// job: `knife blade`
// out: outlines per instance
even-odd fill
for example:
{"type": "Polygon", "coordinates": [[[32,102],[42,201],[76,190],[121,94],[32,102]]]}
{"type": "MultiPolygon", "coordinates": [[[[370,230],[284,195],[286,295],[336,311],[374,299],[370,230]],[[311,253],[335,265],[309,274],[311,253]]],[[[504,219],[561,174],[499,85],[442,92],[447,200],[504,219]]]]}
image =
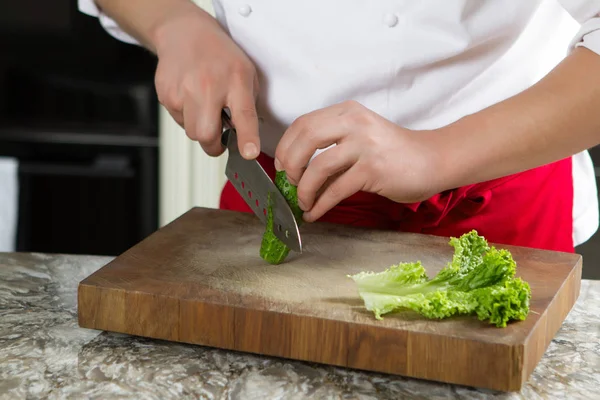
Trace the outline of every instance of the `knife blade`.
{"type": "Polygon", "coordinates": [[[227,110],[223,109],[221,114],[222,126],[221,143],[228,149],[228,159],[226,165],[225,172],[228,179],[258,218],[266,225],[267,221],[267,210],[269,194],[271,198],[274,224],[273,233],[292,250],[302,254],[302,244],[298,226],[293,213],[288,203],[269,176],[256,160],[248,160],[242,157],[238,147],[237,134],[227,110]]]}

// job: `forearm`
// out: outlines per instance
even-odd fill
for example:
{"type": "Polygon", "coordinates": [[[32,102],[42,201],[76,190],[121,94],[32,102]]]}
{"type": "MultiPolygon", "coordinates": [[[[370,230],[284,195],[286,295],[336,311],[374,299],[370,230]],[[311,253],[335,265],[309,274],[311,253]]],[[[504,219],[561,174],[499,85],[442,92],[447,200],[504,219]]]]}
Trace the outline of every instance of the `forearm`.
{"type": "Polygon", "coordinates": [[[578,48],[537,84],[517,95],[479,112],[463,118],[437,132],[434,139],[439,146],[444,170],[448,171],[441,184],[444,190],[506,176],[563,159],[600,143],[600,56],[584,48],[578,48]]]}
{"type": "Polygon", "coordinates": [[[211,16],[189,0],[94,0],[99,8],[119,25],[121,29],[138,40],[146,48],[156,54],[160,39],[160,34],[161,26],[175,14],[198,13],[204,15],[209,23],[215,22],[211,16]]]}

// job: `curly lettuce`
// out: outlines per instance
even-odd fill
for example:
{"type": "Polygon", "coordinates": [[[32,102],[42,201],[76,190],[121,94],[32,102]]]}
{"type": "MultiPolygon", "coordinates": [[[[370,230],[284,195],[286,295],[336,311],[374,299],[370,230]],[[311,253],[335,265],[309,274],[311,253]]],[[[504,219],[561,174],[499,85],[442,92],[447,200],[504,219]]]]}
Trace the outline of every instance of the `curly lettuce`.
{"type": "Polygon", "coordinates": [[[366,309],[374,313],[376,319],[382,319],[382,315],[403,310],[412,310],[429,319],[443,319],[458,315],[475,315],[481,320],[499,327],[506,327],[510,320],[523,320],[528,316],[531,293],[529,284],[516,276],[516,264],[509,250],[490,247],[485,239],[474,230],[457,238],[451,238],[449,243],[454,249],[453,258],[436,276],[430,279],[420,261],[394,265],[381,272],[362,272],[350,276],[358,286],[359,295],[363,299],[366,309]]]}

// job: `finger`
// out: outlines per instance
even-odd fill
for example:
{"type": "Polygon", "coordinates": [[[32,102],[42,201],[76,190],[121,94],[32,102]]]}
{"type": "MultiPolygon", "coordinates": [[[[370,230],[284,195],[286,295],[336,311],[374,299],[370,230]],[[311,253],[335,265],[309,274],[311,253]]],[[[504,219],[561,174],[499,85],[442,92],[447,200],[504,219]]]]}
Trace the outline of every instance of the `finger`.
{"type": "Polygon", "coordinates": [[[200,110],[197,117],[196,134],[198,140],[205,153],[214,157],[218,156],[224,152],[224,148],[221,143],[221,134],[222,130],[221,115],[221,111],[223,107],[223,101],[219,100],[215,100],[208,98],[202,99],[200,110]]]}
{"type": "Polygon", "coordinates": [[[284,133],[281,138],[276,149],[275,155],[276,165],[281,170],[283,166],[283,161],[293,147],[292,146],[300,134],[308,130],[310,131],[310,127],[320,126],[319,125],[321,121],[330,117],[337,117],[343,114],[345,109],[343,103],[335,104],[335,105],[310,112],[299,117],[292,123],[284,133]]]}
{"type": "Polygon", "coordinates": [[[260,141],[258,127],[258,118],[253,94],[252,93],[252,87],[238,86],[238,89],[231,93],[228,104],[231,114],[232,123],[236,130],[239,149],[243,157],[247,159],[254,159],[259,155],[260,149],[260,141]]]}
{"type": "Polygon", "coordinates": [[[317,220],[343,200],[360,191],[364,186],[365,179],[357,166],[359,164],[354,164],[351,168],[332,181],[317,199],[314,205],[309,211],[304,213],[303,217],[305,221],[312,222],[317,220]]]}
{"type": "Polygon", "coordinates": [[[359,152],[354,149],[352,145],[345,143],[327,150],[315,157],[302,176],[297,189],[299,204],[304,211],[310,210],[314,203],[317,195],[329,178],[351,167],[358,160],[359,152]]]}
{"type": "Polygon", "coordinates": [[[157,93],[159,101],[168,112],[177,124],[178,124],[183,128],[184,124],[183,111],[183,101],[173,92],[175,91],[161,90],[157,86],[157,93]]]}
{"type": "Polygon", "coordinates": [[[196,127],[198,120],[197,115],[198,109],[194,103],[187,100],[184,104],[182,111],[183,121],[183,127],[186,134],[188,138],[194,141],[197,141],[196,132],[196,127]]]}
{"type": "Polygon", "coordinates": [[[304,130],[299,132],[287,151],[281,155],[280,162],[291,182],[299,182],[311,158],[317,150],[326,148],[335,144],[342,143],[343,139],[355,128],[344,123],[344,119],[337,116],[324,116],[319,120],[314,122],[314,125],[307,125],[304,130]]]}
{"type": "Polygon", "coordinates": [[[184,122],[183,113],[179,111],[175,111],[173,110],[167,109],[168,112],[171,116],[175,122],[183,128],[184,126],[184,122]]]}

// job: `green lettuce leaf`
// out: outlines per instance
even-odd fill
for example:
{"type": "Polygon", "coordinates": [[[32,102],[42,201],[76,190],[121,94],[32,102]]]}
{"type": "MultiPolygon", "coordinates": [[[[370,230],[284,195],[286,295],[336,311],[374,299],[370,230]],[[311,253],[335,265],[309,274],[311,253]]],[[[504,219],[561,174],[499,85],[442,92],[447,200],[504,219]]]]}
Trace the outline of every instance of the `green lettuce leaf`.
{"type": "Polygon", "coordinates": [[[506,327],[509,320],[524,320],[528,314],[531,294],[529,285],[519,278],[515,278],[516,264],[508,250],[490,247],[485,239],[474,230],[457,238],[450,238],[450,244],[455,250],[452,260],[431,280],[420,262],[396,264],[381,272],[362,272],[350,276],[357,284],[358,290],[367,310],[372,311],[377,319],[382,319],[382,315],[400,310],[412,310],[429,319],[442,319],[457,315],[475,314],[481,320],[486,320],[499,327],[506,327]]]}

